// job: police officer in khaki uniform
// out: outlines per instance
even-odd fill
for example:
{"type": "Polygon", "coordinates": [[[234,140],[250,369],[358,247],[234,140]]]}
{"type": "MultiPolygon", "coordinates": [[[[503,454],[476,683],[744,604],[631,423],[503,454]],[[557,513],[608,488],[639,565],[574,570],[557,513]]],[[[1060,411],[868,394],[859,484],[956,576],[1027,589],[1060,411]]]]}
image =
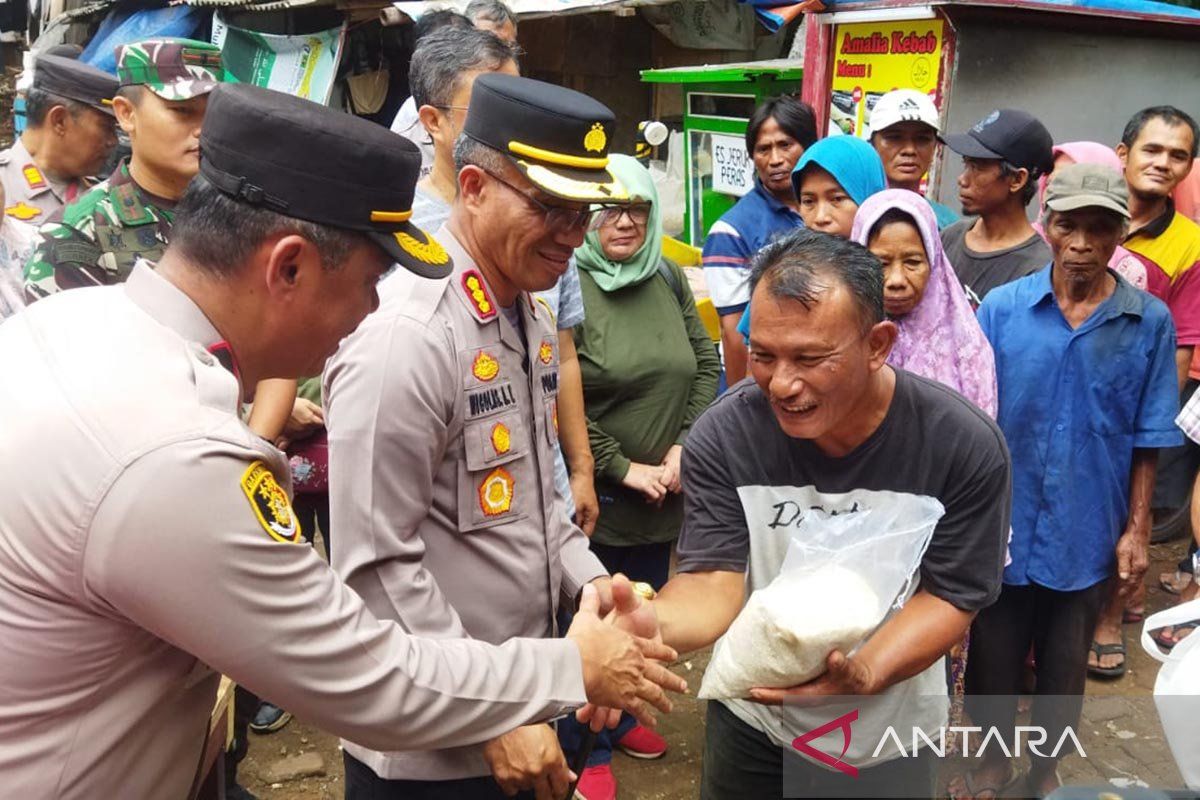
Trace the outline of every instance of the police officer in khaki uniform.
{"type": "MultiPolygon", "coordinates": [[[[595,203],[627,202],[625,191],[605,167],[615,119],[608,107],[578,92],[529,79],[494,73],[477,77],[462,137],[456,147],[458,195],[450,220],[438,235],[455,264],[453,274],[434,281],[398,271],[381,285],[381,307],[342,346],[326,368],[326,418],[330,448],[331,527],[336,531],[333,565],[375,613],[424,636],[501,642],[515,636],[553,637],[559,604],[573,604],[582,587],[594,581],[603,594],[609,577],[581,530],[568,521],[552,479],[557,436],[558,342],[553,318],[529,293],[552,287],[583,240],[595,203]]],[[[478,747],[388,753],[352,739],[344,742],[347,782],[371,797],[490,798],[529,788],[555,799],[566,767],[552,727],[543,724],[521,728],[478,747]]],[[[433,248],[406,241],[414,258],[442,258],[433,248]]]]}
{"type": "Polygon", "coordinates": [[[112,100],[117,90],[117,81],[112,75],[63,55],[42,54],[35,59],[33,83],[26,97],[27,128],[12,146],[0,153],[0,178],[5,194],[5,215],[24,222],[40,226],[66,204],[73,201],[95,182],[92,178],[101,170],[116,143],[116,125],[112,109],[112,100]]]}
{"type": "MultiPolygon", "coordinates": [[[[584,614],[564,640],[513,640],[503,645],[413,638],[395,623],[379,621],[302,539],[288,499],[289,471],[283,454],[251,433],[236,415],[246,389],[262,378],[311,374],[378,302],[374,284],[394,260],[427,277],[444,275],[449,265],[434,240],[407,223],[420,155],[385,129],[307,101],[250,86],[224,85],[214,92],[200,171],[179,206],[174,239],[155,270],[142,261],[125,284],[63,293],[40,302],[0,326],[0,362],[22,379],[0,383],[0,462],[6,500],[0,507],[0,781],[5,797],[182,799],[194,777],[220,672],[293,710],[323,728],[379,749],[444,747],[486,740],[527,721],[551,718],[589,699],[607,705],[667,707],[661,686],[680,687],[654,659],[674,654],[584,614]]],[[[597,611],[597,594],[589,591],[584,604],[597,611]]]]}

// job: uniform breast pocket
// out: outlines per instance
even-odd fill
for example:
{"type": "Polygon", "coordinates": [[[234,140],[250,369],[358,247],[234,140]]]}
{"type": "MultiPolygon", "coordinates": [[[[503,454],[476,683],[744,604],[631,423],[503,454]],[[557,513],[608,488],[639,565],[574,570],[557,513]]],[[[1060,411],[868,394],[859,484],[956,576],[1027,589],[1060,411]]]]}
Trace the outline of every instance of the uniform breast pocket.
{"type": "Polygon", "coordinates": [[[526,495],[538,491],[529,474],[531,441],[527,423],[517,411],[466,422],[463,433],[465,456],[459,463],[458,515],[460,532],[487,528],[519,520],[527,516],[530,501],[526,495]]]}

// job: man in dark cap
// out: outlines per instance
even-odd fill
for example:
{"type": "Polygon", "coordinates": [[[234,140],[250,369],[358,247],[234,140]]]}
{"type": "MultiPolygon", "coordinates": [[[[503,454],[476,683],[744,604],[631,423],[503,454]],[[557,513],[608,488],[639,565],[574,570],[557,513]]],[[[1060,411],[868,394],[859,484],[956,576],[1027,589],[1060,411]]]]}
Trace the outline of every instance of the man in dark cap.
{"type": "Polygon", "coordinates": [[[168,240],[175,205],[198,168],[198,143],[208,95],[217,84],[231,79],[221,63],[220,49],[208,43],[182,39],[156,39],[116,47],[119,89],[111,103],[119,123],[131,139],[132,156],[107,179],[70,204],[40,229],[44,240],[27,266],[25,287],[28,303],[63,289],[120,282],[127,277],[138,259],[158,260],[168,240]]]}
{"type": "Polygon", "coordinates": [[[1053,169],[1053,139],[1043,124],[1027,112],[1011,109],[999,109],[990,113],[964,134],[945,134],[944,143],[963,158],[963,170],[958,179],[959,195],[963,213],[969,217],[943,230],[942,237],[946,252],[973,305],[977,307],[992,289],[1037,271],[1051,262],[1051,253],[1045,242],[1032,227],[1026,215],[1026,208],[1037,192],[1037,179],[1053,169]]]}
{"type": "Polygon", "coordinates": [[[117,139],[111,102],[117,89],[117,80],[107,73],[63,55],[42,54],[35,59],[33,83],[26,96],[26,115],[29,125],[13,146],[0,153],[0,181],[3,185],[6,215],[24,222],[40,225],[85,191],[104,164],[117,139]]]}
{"type": "MultiPolygon", "coordinates": [[[[570,89],[497,72],[476,77],[463,130],[456,144],[457,194],[449,220],[437,235],[445,250],[418,242],[403,242],[412,257],[454,260],[453,273],[431,282],[399,270],[381,285],[381,308],[344,342],[325,370],[326,419],[330,451],[331,527],[338,532],[333,566],[379,617],[403,622],[407,629],[440,638],[500,642],[515,636],[552,637],[559,607],[573,609],[582,588],[595,584],[608,607],[611,580],[580,529],[568,520],[554,484],[553,467],[558,438],[559,347],[554,318],[530,293],[550,288],[565,272],[590,223],[594,204],[628,203],[625,190],[606,168],[615,117],[605,105],[570,89]]],[[[540,724],[516,728],[471,748],[393,752],[350,737],[344,742],[347,782],[372,797],[497,798],[523,790],[558,799],[565,793],[568,771],[553,728],[540,724]]]]}
{"type": "MultiPolygon", "coordinates": [[[[0,774],[11,797],[188,797],[220,673],[287,706],[326,730],[382,750],[467,745],[565,712],[586,700],[645,713],[650,704],[669,707],[661,689],[684,684],[649,658],[674,657],[672,651],[600,623],[596,589],[583,593],[584,608],[564,640],[512,640],[500,647],[477,641],[430,641],[374,616],[303,540],[288,498],[289,470],[284,456],[238,421],[238,408],[259,379],[311,374],[378,302],[376,283],[393,262],[435,281],[452,267],[438,242],[407,222],[420,155],[380,127],[300,99],[254,87],[229,85],[213,93],[213,123],[203,132],[201,171],[179,203],[173,241],[156,266],[139,261],[125,285],[68,292],[38,303],[0,326],[0,361],[23,377],[0,385],[0,418],[22,421],[0,438],[0,471],[19,502],[0,506],[0,657],[0,774]]],[[[628,608],[632,587],[618,581],[613,591],[628,608]]]]}

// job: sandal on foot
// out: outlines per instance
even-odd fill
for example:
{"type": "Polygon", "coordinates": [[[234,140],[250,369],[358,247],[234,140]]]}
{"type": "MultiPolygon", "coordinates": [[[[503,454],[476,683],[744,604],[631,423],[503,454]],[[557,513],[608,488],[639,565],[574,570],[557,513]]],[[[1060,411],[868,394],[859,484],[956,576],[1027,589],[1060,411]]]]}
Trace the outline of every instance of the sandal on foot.
{"type": "Polygon", "coordinates": [[[1106,678],[1118,678],[1124,675],[1126,671],[1126,661],[1127,655],[1125,642],[1103,644],[1093,641],[1089,650],[1096,655],[1096,665],[1087,665],[1087,671],[1089,675],[1106,678]],[[1102,667],[1098,665],[1102,656],[1118,654],[1123,658],[1121,663],[1112,667],[1102,667]]]}
{"type": "Polygon", "coordinates": [[[1162,628],[1151,638],[1163,652],[1168,653],[1185,638],[1193,633],[1200,625],[1200,621],[1192,621],[1162,628]],[[1172,631],[1170,636],[1165,635],[1167,630],[1172,631]],[[1186,632],[1180,637],[1180,632],[1186,632]]]}
{"type": "Polygon", "coordinates": [[[1159,583],[1161,588],[1166,592],[1173,595],[1180,595],[1192,581],[1193,577],[1190,573],[1181,571],[1177,569],[1172,573],[1161,573],[1159,583]]]}

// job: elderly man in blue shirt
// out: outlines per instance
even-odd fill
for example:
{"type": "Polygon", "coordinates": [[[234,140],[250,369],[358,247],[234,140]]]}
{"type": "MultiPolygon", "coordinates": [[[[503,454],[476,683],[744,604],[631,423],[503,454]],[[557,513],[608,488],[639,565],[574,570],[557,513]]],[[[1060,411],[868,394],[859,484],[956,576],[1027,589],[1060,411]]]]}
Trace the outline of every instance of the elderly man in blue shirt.
{"type": "Polygon", "coordinates": [[[980,767],[960,779],[959,795],[973,797],[1002,789],[1044,796],[1059,785],[1053,749],[1067,726],[1077,727],[1086,679],[1087,656],[1095,623],[1114,574],[1124,592],[1138,586],[1148,565],[1151,499],[1158,448],[1180,445],[1182,436],[1173,423],[1179,397],[1174,363],[1175,335],[1169,311],[1161,301],[1131,285],[1106,266],[1128,227],[1128,190],[1121,174],[1105,166],[1078,164],[1056,171],[1047,191],[1045,229],[1054,260],[1046,269],[991,291],[979,310],[979,320],[995,352],[999,393],[999,420],[1014,461],[1011,555],[999,601],[979,614],[973,625],[966,681],[968,709],[976,725],[993,726],[1011,743],[1026,654],[1033,647],[1037,665],[1037,683],[1031,724],[1047,730],[1046,758],[1032,752],[1029,775],[1015,779],[1011,760],[995,746],[987,748],[980,767]]]}

